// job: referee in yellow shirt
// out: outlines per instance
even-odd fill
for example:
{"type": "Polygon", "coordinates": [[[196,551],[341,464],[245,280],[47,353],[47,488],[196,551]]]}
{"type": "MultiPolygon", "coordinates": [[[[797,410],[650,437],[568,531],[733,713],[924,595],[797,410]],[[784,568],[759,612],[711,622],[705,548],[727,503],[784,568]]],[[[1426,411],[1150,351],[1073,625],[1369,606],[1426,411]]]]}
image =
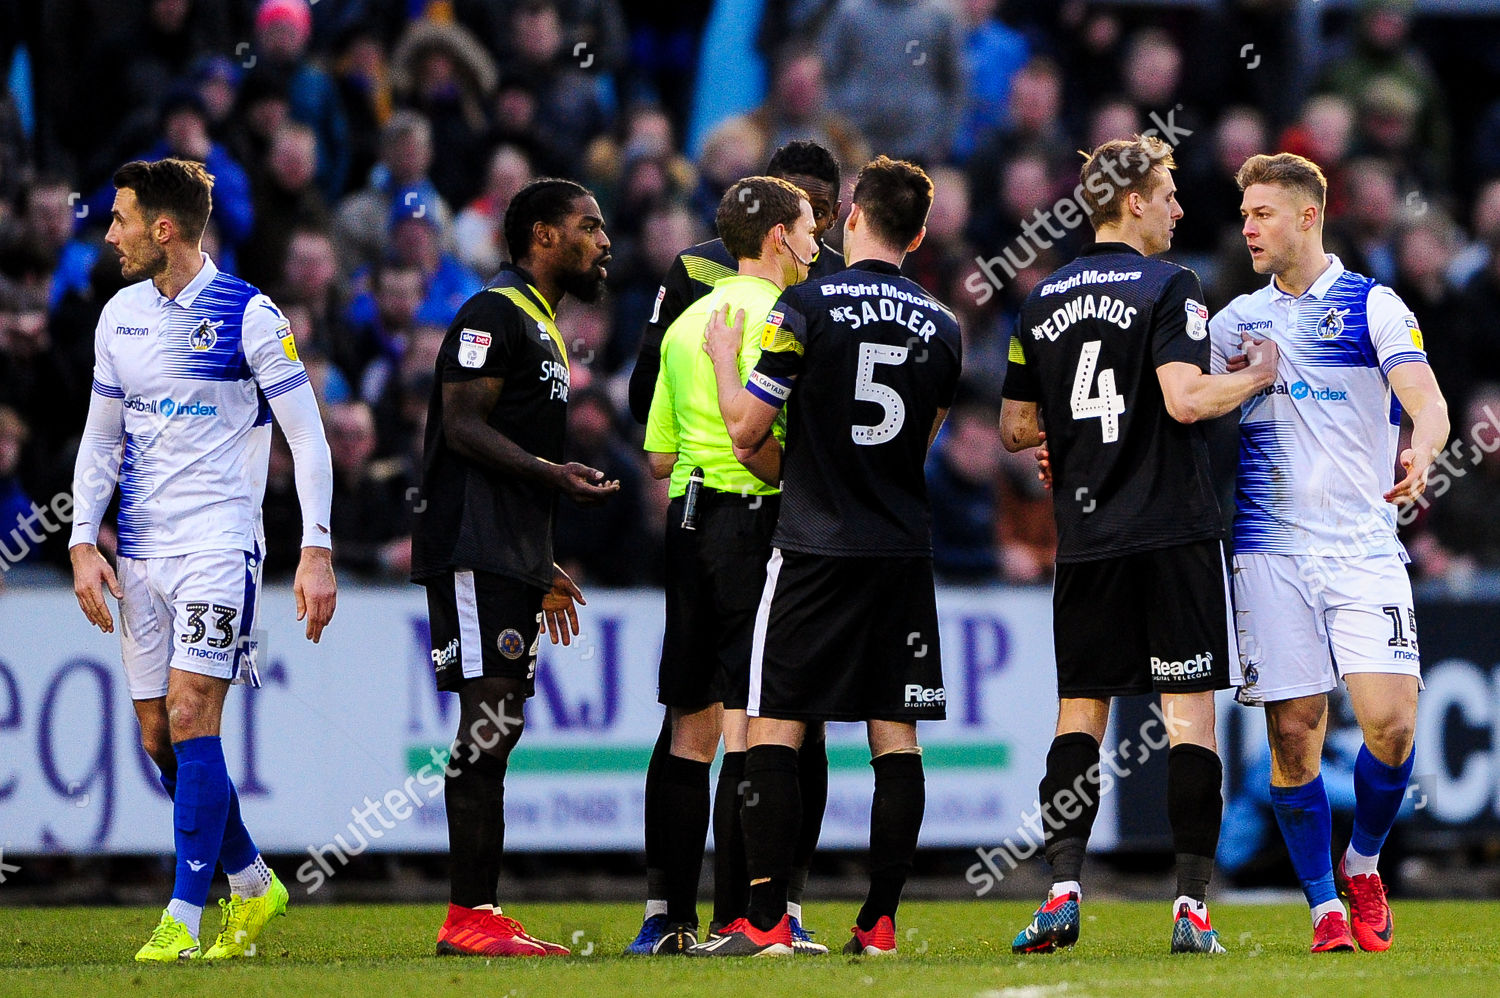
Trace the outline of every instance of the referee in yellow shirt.
{"type": "MultiPolygon", "coordinates": [[[[715,215],[719,235],[739,266],[737,274],[724,278],[676,319],[664,334],[660,368],[647,423],[645,445],[653,476],[671,479],[666,538],[666,624],[659,675],[659,701],[669,709],[673,739],[657,792],[646,799],[646,822],[659,830],[667,857],[665,926],[651,953],[682,953],[697,942],[696,894],[709,822],[709,769],[722,731],[726,753],[744,753],[751,639],[779,506],[780,429],[753,453],[736,450],[720,415],[714,370],[702,344],[709,315],[725,306],[746,316],[740,362],[742,376],[752,371],[760,354],[760,334],[782,289],[804,279],[817,250],[812,209],[806,194],[786,181],[765,176],[741,179],[726,192],[715,215]]],[[[715,883],[715,891],[743,891],[742,885],[715,883]]]]}

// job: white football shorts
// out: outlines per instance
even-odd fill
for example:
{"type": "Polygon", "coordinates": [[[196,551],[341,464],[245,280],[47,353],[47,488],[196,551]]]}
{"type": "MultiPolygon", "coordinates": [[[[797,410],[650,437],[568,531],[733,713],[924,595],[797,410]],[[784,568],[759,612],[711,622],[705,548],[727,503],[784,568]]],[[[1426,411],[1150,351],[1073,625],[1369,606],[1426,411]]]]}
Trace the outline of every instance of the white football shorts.
{"type": "Polygon", "coordinates": [[[124,595],[120,602],[122,656],[132,699],[143,700],[166,695],[170,668],[257,686],[254,632],[262,559],[259,551],[199,551],[181,556],[138,559],[119,557],[118,576],[124,595]]]}
{"type": "Polygon", "coordinates": [[[1247,553],[1234,556],[1232,579],[1240,660],[1231,667],[1230,677],[1240,702],[1255,705],[1332,691],[1341,677],[1354,673],[1391,673],[1420,677],[1417,632],[1411,587],[1404,563],[1397,554],[1357,558],[1343,558],[1247,553]]]}

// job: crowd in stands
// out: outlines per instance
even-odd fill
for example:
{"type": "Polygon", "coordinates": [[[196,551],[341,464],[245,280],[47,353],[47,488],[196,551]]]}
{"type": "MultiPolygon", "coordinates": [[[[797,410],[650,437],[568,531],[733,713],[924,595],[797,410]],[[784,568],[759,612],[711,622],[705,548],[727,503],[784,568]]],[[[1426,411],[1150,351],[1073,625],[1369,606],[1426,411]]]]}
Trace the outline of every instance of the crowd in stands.
{"type": "MultiPolygon", "coordinates": [[[[1327,241],[1347,266],[1393,286],[1417,314],[1459,438],[1496,446],[1500,433],[1500,17],[1430,15],[1401,0],[1367,0],[1323,19],[1320,45],[1298,44],[1286,3],[1164,4],[974,0],[778,0],[669,5],[593,0],[0,0],[0,464],[0,546],[29,509],[67,490],[90,393],[93,330],[103,303],[122,286],[117,259],[104,243],[116,167],[129,159],[180,156],[204,161],[217,182],[205,248],[220,266],[263,288],[286,312],[323,407],[335,464],[334,557],[346,578],[399,582],[409,570],[411,510],[436,353],[455,310],[508,258],[500,224],[510,197],[533,175],[567,175],[596,190],[613,244],[609,297],[594,306],[570,302],[560,318],[572,360],[570,452],[624,485],[610,505],[559,512],[558,557],[586,587],[657,584],[665,491],[646,474],[624,391],[660,280],[678,251],[709,237],[719,196],[789,139],[814,138],[838,157],[846,183],[873,153],[914,158],[931,172],[937,191],[925,241],[904,270],[958,313],[965,336],[965,388],[929,460],[937,570],[949,583],[1046,582],[1054,543],[1050,504],[1030,458],[1000,448],[996,418],[1009,338],[1026,293],[1089,240],[1086,223],[1053,235],[1035,222],[1078,184],[1079,150],[1152,127],[1175,145],[1183,217],[1170,257],[1199,271],[1211,309],[1258,285],[1240,236],[1234,171],[1249,154],[1287,150],[1313,157],[1331,178],[1327,241]],[[694,107],[712,106],[717,81],[763,64],[767,87],[757,106],[726,109],[693,149],[685,137],[694,107]],[[739,60],[698,63],[709,20],[760,11],[739,60]]],[[[1402,530],[1424,577],[1459,579],[1500,567],[1500,457],[1483,459],[1402,530]]],[[[268,573],[292,571],[299,534],[289,452],[276,438],[267,484],[268,573]]],[[[0,583],[66,563],[66,530],[19,551],[9,544],[0,583]]]]}

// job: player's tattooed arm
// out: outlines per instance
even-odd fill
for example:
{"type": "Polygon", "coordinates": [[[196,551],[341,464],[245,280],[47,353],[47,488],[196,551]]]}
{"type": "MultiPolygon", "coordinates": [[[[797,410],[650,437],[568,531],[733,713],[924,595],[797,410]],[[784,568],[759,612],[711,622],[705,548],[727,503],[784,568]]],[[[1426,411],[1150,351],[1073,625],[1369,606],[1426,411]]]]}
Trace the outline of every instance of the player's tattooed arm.
{"type": "Polygon", "coordinates": [[[619,490],[619,481],[605,481],[603,472],[576,462],[556,464],[532,454],[489,425],[488,418],[498,401],[504,384],[503,378],[476,378],[443,383],[443,429],[450,445],[458,454],[495,470],[553,488],[583,504],[598,503],[619,490]]]}
{"type": "Polygon", "coordinates": [[[1037,403],[1006,398],[1002,402],[1000,422],[1001,426],[1002,444],[1012,453],[1038,446],[1042,443],[1037,403]]]}

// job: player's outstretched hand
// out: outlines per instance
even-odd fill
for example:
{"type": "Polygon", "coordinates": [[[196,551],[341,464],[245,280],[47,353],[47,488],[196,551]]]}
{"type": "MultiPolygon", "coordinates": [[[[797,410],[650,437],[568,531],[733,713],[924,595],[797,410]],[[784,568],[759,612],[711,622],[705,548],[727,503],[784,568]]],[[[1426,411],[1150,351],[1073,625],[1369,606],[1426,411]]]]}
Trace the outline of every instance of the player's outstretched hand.
{"type": "Polygon", "coordinates": [[[331,549],[318,547],[304,547],[295,576],[294,587],[298,621],[306,619],[306,637],[315,643],[319,642],[322,633],[335,613],[337,588],[331,561],[331,549]]]}
{"type": "Polygon", "coordinates": [[[570,462],[557,467],[556,488],[581,506],[598,505],[620,490],[619,480],[605,481],[603,472],[577,462],[570,462]]]}
{"type": "Polygon", "coordinates": [[[105,633],[111,633],[114,628],[112,615],[103,594],[105,586],[119,600],[124,594],[113,569],[94,544],[77,544],[70,549],[75,586],[75,595],[89,622],[105,633]]]}
{"type": "Polygon", "coordinates": [[[554,577],[552,589],[543,597],[542,609],[550,640],[554,644],[570,645],[572,636],[580,633],[575,605],[587,605],[582,593],[565,571],[554,564],[554,577]]]}
{"type": "Polygon", "coordinates": [[[1050,453],[1046,441],[1046,432],[1039,430],[1038,435],[1040,442],[1035,452],[1036,459],[1038,466],[1038,478],[1046,489],[1051,490],[1053,483],[1050,461],[1050,453]]]}
{"type": "Polygon", "coordinates": [[[1407,447],[1400,454],[1400,464],[1407,472],[1406,476],[1384,495],[1385,501],[1400,506],[1405,506],[1415,501],[1425,491],[1432,461],[1430,457],[1424,460],[1418,460],[1416,450],[1407,447]]]}
{"type": "Polygon", "coordinates": [[[742,344],[746,321],[745,311],[742,309],[735,311],[732,322],[730,316],[730,306],[727,302],[722,308],[713,312],[705,329],[704,349],[716,363],[737,363],[742,344]]]}

